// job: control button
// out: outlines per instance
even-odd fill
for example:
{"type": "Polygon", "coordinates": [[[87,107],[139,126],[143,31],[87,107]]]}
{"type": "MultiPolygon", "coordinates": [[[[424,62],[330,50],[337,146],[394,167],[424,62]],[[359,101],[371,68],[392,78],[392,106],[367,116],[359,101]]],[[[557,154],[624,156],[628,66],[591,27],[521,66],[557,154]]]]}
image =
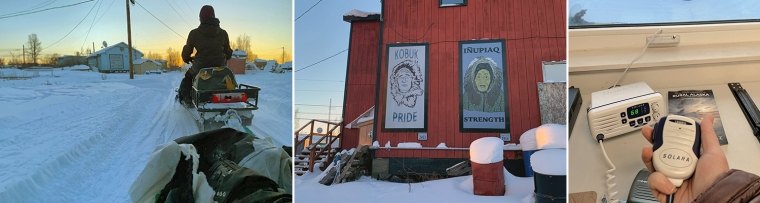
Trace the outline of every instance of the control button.
{"type": "Polygon", "coordinates": [[[646,116],[645,119],[646,123],[647,122],[651,121],[651,117],[650,116],[646,116]]]}
{"type": "Polygon", "coordinates": [[[621,115],[621,117],[626,117],[626,113],[624,112],[622,112],[621,115]]]}
{"type": "Polygon", "coordinates": [[[622,119],[622,124],[626,124],[627,123],[627,119],[622,119]]]}
{"type": "Polygon", "coordinates": [[[655,119],[657,119],[661,116],[660,115],[659,113],[655,113],[652,115],[653,119],[657,120],[655,119]]]}
{"type": "Polygon", "coordinates": [[[634,121],[630,121],[629,124],[632,128],[633,127],[636,125],[636,122],[634,121]]]}
{"type": "Polygon", "coordinates": [[[654,111],[658,111],[659,109],[659,104],[655,102],[652,104],[652,108],[654,111]]]}
{"type": "Polygon", "coordinates": [[[642,118],[638,118],[640,119],[637,119],[638,124],[643,124],[644,123],[644,119],[642,118]]]}

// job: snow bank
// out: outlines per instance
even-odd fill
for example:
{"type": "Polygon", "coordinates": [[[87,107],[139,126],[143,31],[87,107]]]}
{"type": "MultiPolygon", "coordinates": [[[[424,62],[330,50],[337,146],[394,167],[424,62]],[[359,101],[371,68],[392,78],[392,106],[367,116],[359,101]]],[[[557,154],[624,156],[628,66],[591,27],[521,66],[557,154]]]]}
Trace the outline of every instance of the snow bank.
{"type": "Polygon", "coordinates": [[[251,129],[254,134],[261,136],[267,136],[272,138],[278,146],[281,145],[291,146],[293,141],[292,126],[292,74],[281,74],[271,73],[267,71],[259,72],[255,72],[251,71],[250,74],[236,75],[236,82],[260,87],[258,109],[253,111],[254,117],[252,123],[251,129]]]}
{"type": "Polygon", "coordinates": [[[527,151],[533,150],[537,150],[536,137],[536,128],[533,128],[523,133],[519,138],[521,146],[522,146],[522,150],[527,151]]]}
{"type": "Polygon", "coordinates": [[[532,168],[535,172],[547,175],[566,175],[566,149],[544,149],[536,152],[532,154],[530,159],[532,168]]]}
{"type": "Polygon", "coordinates": [[[566,148],[567,144],[567,138],[568,140],[566,129],[566,125],[552,124],[545,124],[540,126],[536,129],[536,133],[535,137],[538,150],[539,149],[562,148],[566,148]]]}
{"type": "Polygon", "coordinates": [[[477,196],[472,193],[472,176],[464,176],[417,183],[396,183],[378,180],[363,176],[356,181],[329,186],[325,186],[318,183],[321,177],[307,174],[308,175],[296,177],[296,184],[295,191],[297,202],[320,202],[339,203],[372,202],[414,203],[425,202],[439,203],[448,202],[468,202],[491,203],[520,202],[526,197],[532,195],[533,187],[533,178],[523,178],[506,175],[507,195],[503,196],[477,196]],[[509,188],[511,183],[514,188],[509,188]]]}
{"type": "Polygon", "coordinates": [[[412,142],[402,142],[404,143],[400,143],[396,146],[399,148],[422,148],[422,145],[420,143],[412,142]]]}
{"type": "Polygon", "coordinates": [[[469,153],[471,161],[479,164],[489,164],[498,162],[503,160],[503,142],[500,138],[494,137],[486,137],[475,140],[471,143],[469,153]]]}

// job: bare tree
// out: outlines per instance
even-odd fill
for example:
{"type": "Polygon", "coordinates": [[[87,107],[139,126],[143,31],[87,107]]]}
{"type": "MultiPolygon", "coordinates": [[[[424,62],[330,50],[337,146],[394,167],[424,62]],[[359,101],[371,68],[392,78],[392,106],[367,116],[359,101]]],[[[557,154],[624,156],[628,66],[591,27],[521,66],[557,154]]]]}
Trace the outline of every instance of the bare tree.
{"type": "Polygon", "coordinates": [[[160,55],[162,54],[156,53],[152,53],[154,52],[149,51],[145,58],[156,60],[160,60],[164,58],[160,55]]]}
{"type": "Polygon", "coordinates": [[[22,63],[22,59],[20,59],[20,56],[13,52],[9,52],[11,56],[9,62],[8,60],[8,65],[20,65],[22,63]]]}
{"type": "Polygon", "coordinates": [[[169,48],[168,50],[167,48],[166,54],[167,68],[177,68],[181,66],[182,66],[182,61],[180,58],[180,54],[178,50],[175,50],[171,48],[169,48]]]}
{"type": "Polygon", "coordinates": [[[248,56],[247,61],[251,61],[255,60],[255,57],[250,57],[252,56],[256,56],[252,53],[251,46],[251,41],[250,37],[245,34],[241,35],[239,35],[233,43],[232,46],[233,49],[238,49],[244,51],[245,51],[248,56]]]}
{"type": "Polygon", "coordinates": [[[61,64],[58,64],[58,59],[60,56],[59,54],[55,53],[53,53],[48,56],[46,60],[46,64],[50,65],[51,66],[56,67],[61,64]]]}
{"type": "Polygon", "coordinates": [[[0,58],[0,66],[4,66],[5,64],[5,59],[4,58],[0,58]]]}
{"type": "Polygon", "coordinates": [[[32,64],[37,65],[37,60],[42,50],[41,42],[38,38],[36,34],[31,34],[28,36],[27,47],[26,49],[31,59],[32,64]]]}

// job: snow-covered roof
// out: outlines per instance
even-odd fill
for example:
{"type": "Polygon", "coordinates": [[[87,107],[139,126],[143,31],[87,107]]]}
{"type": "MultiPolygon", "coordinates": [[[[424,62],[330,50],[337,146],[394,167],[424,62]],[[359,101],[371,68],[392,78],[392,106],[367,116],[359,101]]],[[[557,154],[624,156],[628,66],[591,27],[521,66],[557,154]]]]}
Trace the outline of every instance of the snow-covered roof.
{"type": "MultiPolygon", "coordinates": [[[[119,43],[106,47],[95,52],[89,55],[91,58],[91,56],[95,56],[105,52],[108,50],[119,46],[128,47],[128,45],[127,44],[123,42],[119,42],[119,43]]],[[[136,49],[134,49],[134,51],[142,55],[144,55],[143,53],[136,49]]]]}
{"type": "Polygon", "coordinates": [[[137,59],[133,61],[133,64],[141,64],[147,62],[151,62],[155,64],[160,66],[161,64],[161,63],[154,60],[143,58],[139,58],[141,59],[137,59]]]}
{"type": "Polygon", "coordinates": [[[354,128],[359,127],[356,125],[372,120],[374,120],[374,106],[373,106],[367,110],[354,120],[345,126],[347,128],[354,128]]]}
{"type": "Polygon", "coordinates": [[[353,9],[350,11],[343,15],[346,16],[363,17],[367,17],[371,15],[379,15],[379,13],[374,12],[370,12],[362,11],[357,9],[353,9]]]}
{"type": "Polygon", "coordinates": [[[368,12],[355,9],[353,9],[342,16],[344,21],[349,22],[360,20],[379,20],[380,18],[380,13],[372,12],[368,12]]]}
{"type": "Polygon", "coordinates": [[[232,57],[239,58],[245,58],[247,57],[247,53],[246,52],[242,50],[236,49],[236,50],[232,52],[232,57]]]}

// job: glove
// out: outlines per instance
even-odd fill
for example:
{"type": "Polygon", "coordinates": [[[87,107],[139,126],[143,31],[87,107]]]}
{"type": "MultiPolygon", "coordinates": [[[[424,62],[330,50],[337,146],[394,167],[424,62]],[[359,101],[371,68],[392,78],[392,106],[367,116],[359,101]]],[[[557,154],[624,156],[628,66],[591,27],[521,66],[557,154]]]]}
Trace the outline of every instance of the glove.
{"type": "Polygon", "coordinates": [[[188,57],[190,58],[184,59],[184,63],[188,64],[194,60],[194,58],[192,57],[188,57]]]}

